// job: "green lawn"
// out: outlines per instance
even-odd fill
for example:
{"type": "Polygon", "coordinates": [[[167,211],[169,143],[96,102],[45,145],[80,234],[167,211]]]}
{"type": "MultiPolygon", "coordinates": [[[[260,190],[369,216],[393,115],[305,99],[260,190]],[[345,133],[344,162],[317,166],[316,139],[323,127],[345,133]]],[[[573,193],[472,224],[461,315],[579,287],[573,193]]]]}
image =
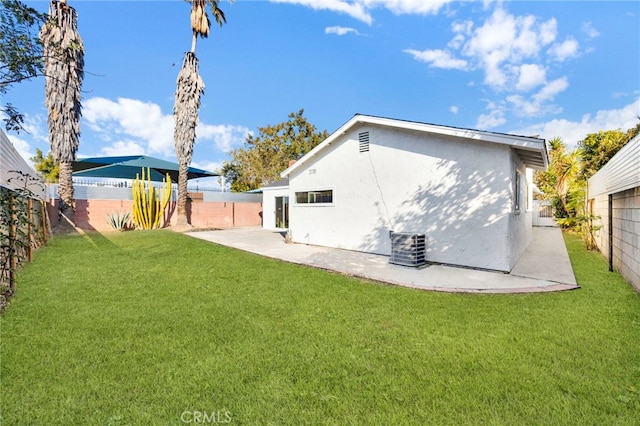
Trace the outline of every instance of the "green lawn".
{"type": "Polygon", "coordinates": [[[598,254],[585,251],[576,236],[567,235],[567,243],[581,289],[562,293],[519,295],[444,294],[383,285],[271,260],[166,231],[135,232],[57,237],[18,274],[17,291],[1,320],[1,425],[105,425],[210,423],[253,424],[348,424],[637,425],[640,418],[640,296],[618,275],[607,272],[606,261],[598,254]]]}

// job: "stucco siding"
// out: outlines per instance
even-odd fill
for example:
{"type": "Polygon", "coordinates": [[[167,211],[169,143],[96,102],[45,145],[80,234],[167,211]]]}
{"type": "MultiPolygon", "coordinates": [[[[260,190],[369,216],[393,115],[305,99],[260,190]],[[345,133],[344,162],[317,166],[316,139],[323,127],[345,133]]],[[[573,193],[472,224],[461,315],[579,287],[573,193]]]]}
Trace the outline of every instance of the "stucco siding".
{"type": "Polygon", "coordinates": [[[266,229],[272,230],[281,229],[276,227],[276,197],[280,197],[289,196],[289,187],[279,187],[277,188],[263,188],[263,228],[266,229]]]}
{"type": "Polygon", "coordinates": [[[503,237],[507,240],[508,249],[507,253],[508,259],[508,264],[513,267],[531,241],[532,237],[532,189],[531,185],[533,176],[533,172],[527,169],[525,165],[513,151],[510,157],[510,170],[512,170],[513,178],[510,194],[512,205],[515,205],[515,200],[516,194],[519,198],[518,202],[519,210],[512,209],[512,214],[509,215],[509,232],[503,237]],[[515,189],[516,181],[515,177],[516,171],[521,175],[518,180],[519,189],[515,189]]]}
{"type": "Polygon", "coordinates": [[[290,227],[294,242],[314,244],[389,255],[391,251],[389,231],[424,233],[427,239],[427,261],[509,271],[528,242],[527,231],[517,230],[527,218],[522,198],[523,215],[513,218],[513,184],[514,167],[522,167],[508,146],[479,141],[472,141],[445,135],[427,135],[417,132],[362,124],[353,128],[290,175],[290,227]],[[329,204],[295,204],[295,192],[314,190],[333,190],[333,202],[329,204]],[[359,153],[358,133],[369,131],[369,152],[359,153]]]}

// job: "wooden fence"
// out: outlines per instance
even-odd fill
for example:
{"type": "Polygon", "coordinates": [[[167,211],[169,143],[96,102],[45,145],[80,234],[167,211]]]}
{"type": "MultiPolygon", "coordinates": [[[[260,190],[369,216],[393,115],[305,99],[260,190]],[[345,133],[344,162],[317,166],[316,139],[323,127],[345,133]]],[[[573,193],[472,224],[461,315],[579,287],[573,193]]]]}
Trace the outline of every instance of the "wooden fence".
{"type": "Polygon", "coordinates": [[[4,306],[7,300],[15,292],[16,278],[16,272],[23,263],[31,261],[34,250],[46,243],[50,232],[47,218],[46,205],[44,201],[31,196],[31,194],[0,186],[0,311],[4,306]]]}
{"type": "Polygon", "coordinates": [[[4,306],[7,299],[15,290],[15,274],[20,265],[31,260],[34,249],[46,243],[50,230],[47,218],[47,213],[45,199],[45,187],[42,180],[20,155],[4,133],[0,129],[0,311],[4,306]]]}

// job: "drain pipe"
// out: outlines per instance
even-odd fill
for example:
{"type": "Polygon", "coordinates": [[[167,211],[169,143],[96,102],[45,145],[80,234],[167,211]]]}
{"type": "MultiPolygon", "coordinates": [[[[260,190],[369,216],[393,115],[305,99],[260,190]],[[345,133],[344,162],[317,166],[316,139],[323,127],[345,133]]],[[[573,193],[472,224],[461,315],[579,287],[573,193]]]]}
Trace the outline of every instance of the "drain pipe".
{"type": "Polygon", "coordinates": [[[609,236],[608,240],[609,250],[609,272],[613,272],[613,213],[613,194],[608,194],[608,230],[609,236]]]}

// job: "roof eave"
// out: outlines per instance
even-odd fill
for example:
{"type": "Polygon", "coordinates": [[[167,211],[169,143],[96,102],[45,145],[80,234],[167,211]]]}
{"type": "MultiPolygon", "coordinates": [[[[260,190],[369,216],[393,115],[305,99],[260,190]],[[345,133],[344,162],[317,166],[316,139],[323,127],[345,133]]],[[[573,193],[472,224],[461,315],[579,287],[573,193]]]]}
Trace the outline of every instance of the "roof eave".
{"type": "Polygon", "coordinates": [[[281,177],[287,177],[310,159],[332,144],[337,139],[357,124],[364,123],[421,132],[438,134],[461,138],[482,141],[511,146],[512,148],[535,152],[540,155],[540,161],[532,162],[530,167],[536,169],[546,169],[548,165],[548,158],[546,152],[546,141],[540,138],[497,133],[485,131],[452,127],[372,116],[356,114],[326,139],[295,163],[281,173],[281,177]]]}

